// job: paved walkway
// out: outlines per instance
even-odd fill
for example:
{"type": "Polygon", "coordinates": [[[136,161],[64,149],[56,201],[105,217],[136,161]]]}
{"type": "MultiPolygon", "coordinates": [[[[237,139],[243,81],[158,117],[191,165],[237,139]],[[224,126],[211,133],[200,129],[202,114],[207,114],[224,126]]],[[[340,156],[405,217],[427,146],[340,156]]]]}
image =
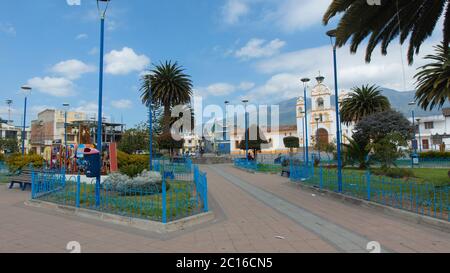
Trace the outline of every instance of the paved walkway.
{"type": "Polygon", "coordinates": [[[6,185],[0,185],[0,252],[67,252],[65,248],[69,241],[79,241],[83,252],[346,252],[363,252],[368,241],[379,241],[386,252],[450,252],[450,234],[442,232],[426,227],[395,219],[375,211],[341,203],[324,197],[313,197],[310,192],[303,191],[289,183],[286,179],[272,175],[250,174],[226,165],[203,167],[208,174],[211,208],[217,216],[216,220],[206,225],[165,236],[92,220],[59,214],[55,212],[41,209],[27,207],[22,204],[30,195],[17,190],[7,190],[6,185]]]}

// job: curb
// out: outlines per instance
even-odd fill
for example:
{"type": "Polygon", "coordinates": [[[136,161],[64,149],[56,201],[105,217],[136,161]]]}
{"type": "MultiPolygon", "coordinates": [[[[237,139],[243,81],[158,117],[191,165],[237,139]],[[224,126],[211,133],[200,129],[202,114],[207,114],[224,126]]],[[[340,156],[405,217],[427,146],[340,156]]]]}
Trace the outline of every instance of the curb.
{"type": "Polygon", "coordinates": [[[23,203],[27,206],[46,209],[50,209],[62,214],[69,215],[102,221],[103,222],[115,224],[123,226],[130,227],[146,231],[155,232],[159,234],[165,234],[185,230],[185,229],[209,222],[215,219],[215,216],[213,212],[208,212],[199,214],[164,224],[160,222],[122,216],[86,209],[67,206],[36,200],[30,200],[23,203]]]}
{"type": "Polygon", "coordinates": [[[418,224],[429,226],[445,232],[450,233],[450,222],[443,220],[424,215],[417,214],[412,212],[388,206],[384,205],[374,202],[346,195],[340,193],[334,192],[328,190],[320,189],[316,187],[293,182],[289,181],[292,185],[296,185],[303,189],[318,192],[324,195],[350,204],[364,207],[376,210],[389,215],[394,216],[399,218],[413,223],[418,224]]]}

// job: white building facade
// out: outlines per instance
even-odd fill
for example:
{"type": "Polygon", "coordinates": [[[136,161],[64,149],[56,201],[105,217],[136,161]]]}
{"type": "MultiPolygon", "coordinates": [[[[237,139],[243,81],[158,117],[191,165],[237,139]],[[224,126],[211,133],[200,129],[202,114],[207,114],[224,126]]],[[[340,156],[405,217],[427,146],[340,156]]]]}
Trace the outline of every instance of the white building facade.
{"type": "MultiPolygon", "coordinates": [[[[418,142],[418,150],[423,152],[432,151],[438,151],[443,150],[450,151],[450,108],[444,108],[442,114],[442,115],[429,116],[425,117],[418,117],[413,121],[416,126],[416,139],[418,142]]],[[[410,122],[412,122],[412,118],[409,118],[410,122]]]]}

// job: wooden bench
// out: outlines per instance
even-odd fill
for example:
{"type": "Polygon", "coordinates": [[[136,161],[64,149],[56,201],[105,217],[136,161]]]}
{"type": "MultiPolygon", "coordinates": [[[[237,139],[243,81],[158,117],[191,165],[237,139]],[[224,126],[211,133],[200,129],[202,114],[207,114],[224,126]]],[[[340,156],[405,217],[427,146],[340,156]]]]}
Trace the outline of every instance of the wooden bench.
{"type": "Polygon", "coordinates": [[[21,171],[20,174],[10,177],[10,184],[9,189],[11,189],[13,188],[15,184],[19,184],[19,185],[23,192],[24,191],[25,191],[28,185],[31,187],[32,181],[32,174],[31,170],[27,169],[25,169],[21,171]]]}

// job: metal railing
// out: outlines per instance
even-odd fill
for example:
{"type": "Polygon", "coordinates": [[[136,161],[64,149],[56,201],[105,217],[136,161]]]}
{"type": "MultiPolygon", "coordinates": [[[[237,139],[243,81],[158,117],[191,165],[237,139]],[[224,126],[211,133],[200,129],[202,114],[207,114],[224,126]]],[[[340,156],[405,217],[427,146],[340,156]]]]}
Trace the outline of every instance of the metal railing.
{"type": "Polygon", "coordinates": [[[246,159],[235,159],[234,162],[234,166],[239,168],[248,170],[256,172],[271,173],[277,173],[282,171],[282,165],[280,164],[261,163],[257,161],[251,160],[247,161],[246,159]]]}
{"type": "MultiPolygon", "coordinates": [[[[388,206],[432,217],[450,221],[450,196],[449,198],[450,185],[437,185],[430,183],[422,183],[418,181],[392,178],[384,176],[373,175],[370,171],[364,173],[358,172],[352,172],[346,170],[343,174],[343,194],[366,200],[376,202],[388,206]]],[[[316,168],[300,165],[291,167],[291,181],[297,183],[301,183],[326,190],[338,192],[337,171],[338,170],[321,166],[316,168]]]]}
{"type": "Polygon", "coordinates": [[[159,162],[155,168],[161,175],[163,181],[152,183],[119,183],[116,188],[103,183],[100,190],[100,205],[96,207],[95,184],[81,182],[80,175],[67,177],[62,173],[40,172],[32,172],[32,189],[31,198],[33,199],[79,208],[99,211],[127,217],[138,218],[166,223],[208,211],[208,191],[206,174],[199,171],[198,167],[191,164],[167,164],[159,162]]]}

